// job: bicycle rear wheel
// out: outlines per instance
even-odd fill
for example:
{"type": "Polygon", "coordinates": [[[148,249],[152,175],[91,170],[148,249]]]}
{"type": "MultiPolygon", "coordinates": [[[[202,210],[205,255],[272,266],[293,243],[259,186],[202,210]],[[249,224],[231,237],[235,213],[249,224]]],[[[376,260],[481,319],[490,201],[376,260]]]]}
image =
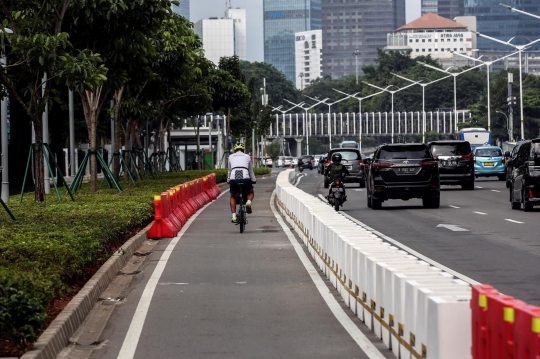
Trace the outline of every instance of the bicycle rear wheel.
{"type": "Polygon", "coordinates": [[[243,233],[245,228],[245,214],[244,207],[243,203],[240,207],[239,215],[240,233],[243,233]]]}

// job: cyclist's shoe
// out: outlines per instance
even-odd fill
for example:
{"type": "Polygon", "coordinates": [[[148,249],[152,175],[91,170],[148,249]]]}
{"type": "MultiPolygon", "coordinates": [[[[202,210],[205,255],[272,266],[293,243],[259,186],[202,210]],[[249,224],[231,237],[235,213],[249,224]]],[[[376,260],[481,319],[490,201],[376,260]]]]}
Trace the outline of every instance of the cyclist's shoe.
{"type": "Polygon", "coordinates": [[[232,217],[231,222],[231,223],[236,224],[238,224],[238,219],[235,215],[235,217],[232,217]]]}
{"type": "Polygon", "coordinates": [[[246,212],[249,214],[253,213],[252,212],[252,204],[251,202],[247,202],[245,206],[246,208],[246,212]]]}

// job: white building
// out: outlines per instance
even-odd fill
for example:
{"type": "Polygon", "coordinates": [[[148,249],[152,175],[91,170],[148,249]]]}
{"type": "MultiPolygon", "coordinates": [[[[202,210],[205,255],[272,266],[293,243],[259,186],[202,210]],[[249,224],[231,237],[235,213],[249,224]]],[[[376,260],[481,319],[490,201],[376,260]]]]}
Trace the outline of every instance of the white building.
{"type": "MultiPolygon", "coordinates": [[[[470,31],[466,25],[451,20],[432,13],[428,13],[420,18],[401,27],[392,34],[387,34],[387,44],[386,51],[411,51],[411,58],[430,55],[444,66],[460,65],[467,60],[451,53],[458,52],[469,56],[473,56],[474,48],[473,44],[476,44],[475,34],[470,31]]],[[[472,26],[475,22],[475,17],[460,17],[465,21],[472,26]]]]}
{"type": "Polygon", "coordinates": [[[218,65],[221,57],[229,57],[235,55],[234,30],[234,20],[228,19],[209,18],[201,20],[195,23],[194,28],[195,33],[200,36],[205,54],[206,58],[218,65]]]}
{"type": "Polygon", "coordinates": [[[312,31],[295,32],[295,64],[296,86],[300,91],[309,86],[312,81],[322,76],[322,30],[312,30],[312,31]]]}
{"type": "Polygon", "coordinates": [[[241,60],[247,60],[247,40],[246,13],[246,9],[236,8],[228,8],[225,14],[225,18],[234,20],[234,33],[235,53],[239,58],[241,60]]]}

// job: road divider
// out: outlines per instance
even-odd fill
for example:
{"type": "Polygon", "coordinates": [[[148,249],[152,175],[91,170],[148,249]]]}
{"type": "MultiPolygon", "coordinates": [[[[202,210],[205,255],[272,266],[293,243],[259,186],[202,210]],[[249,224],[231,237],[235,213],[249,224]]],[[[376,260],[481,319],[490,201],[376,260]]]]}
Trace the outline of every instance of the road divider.
{"type": "Polygon", "coordinates": [[[213,173],[210,175],[177,185],[164,192],[159,195],[154,196],[154,211],[155,209],[154,221],[148,233],[148,238],[155,239],[175,237],[191,216],[208,203],[216,199],[221,192],[216,182],[216,175],[213,173]]]}
{"type": "Polygon", "coordinates": [[[376,234],[337,212],[327,204],[290,184],[295,179],[294,171],[284,171],[277,177],[276,200],[279,210],[304,243],[320,268],[337,290],[345,302],[364,324],[371,329],[398,358],[471,358],[471,317],[470,302],[472,294],[470,284],[465,282],[388,242],[376,234]]]}

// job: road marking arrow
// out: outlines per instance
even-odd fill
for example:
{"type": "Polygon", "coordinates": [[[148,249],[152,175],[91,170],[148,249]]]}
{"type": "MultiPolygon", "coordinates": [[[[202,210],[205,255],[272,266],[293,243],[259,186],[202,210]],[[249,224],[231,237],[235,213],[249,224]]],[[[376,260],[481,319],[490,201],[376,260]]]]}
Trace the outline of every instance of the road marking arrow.
{"type": "Polygon", "coordinates": [[[437,228],[442,227],[442,228],[446,228],[452,231],[469,231],[469,230],[462,228],[457,225],[444,224],[441,224],[437,225],[437,228]]]}

